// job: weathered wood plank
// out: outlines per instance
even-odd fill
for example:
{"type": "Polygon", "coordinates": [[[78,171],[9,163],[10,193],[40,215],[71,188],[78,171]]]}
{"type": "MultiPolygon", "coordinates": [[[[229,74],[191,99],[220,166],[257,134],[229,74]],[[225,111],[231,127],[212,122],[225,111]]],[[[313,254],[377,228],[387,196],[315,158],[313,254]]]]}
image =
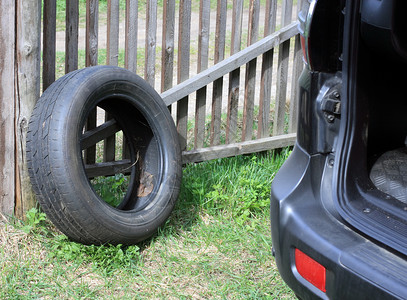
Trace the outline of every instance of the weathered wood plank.
{"type": "Polygon", "coordinates": [[[178,51],[178,64],[177,73],[178,83],[181,83],[189,78],[190,62],[190,40],[191,18],[191,0],[180,0],[179,15],[179,28],[178,51]]]}
{"type": "Polygon", "coordinates": [[[241,51],[227,58],[215,65],[172,88],[162,93],[161,96],[166,104],[169,105],[186,96],[230,72],[268,51],[278,45],[279,43],[287,40],[298,33],[298,29],[297,28],[298,22],[296,21],[257,42],[241,51]]]}
{"type": "MultiPolygon", "coordinates": [[[[107,65],[118,66],[119,46],[119,0],[108,0],[107,3],[107,62],[106,60],[107,65]]],[[[104,147],[103,158],[104,162],[109,162],[115,160],[115,148],[116,140],[115,136],[110,136],[104,140],[104,147]]],[[[112,118],[107,112],[105,115],[105,122],[111,120],[112,118]]]]}
{"type": "MultiPolygon", "coordinates": [[[[243,118],[242,137],[242,141],[252,140],[253,128],[254,100],[255,98],[256,73],[257,57],[252,60],[246,65],[245,88],[244,103],[243,118]]],[[[257,41],[258,37],[259,24],[260,6],[260,0],[254,0],[250,2],[248,35],[247,46],[251,45],[257,41]]]]}
{"type": "Polygon", "coordinates": [[[210,27],[210,2],[205,0],[200,0],[199,28],[198,43],[198,54],[197,71],[198,73],[208,68],[209,41],[210,27]]]}
{"type": "Polygon", "coordinates": [[[116,66],[118,65],[119,47],[119,0],[108,0],[107,3],[107,51],[106,64],[116,66]]]}
{"type": "MultiPolygon", "coordinates": [[[[190,39],[191,17],[191,0],[180,0],[179,23],[178,57],[178,65],[177,72],[178,84],[188,79],[189,75],[190,57],[190,39]]],[[[182,150],[186,148],[187,142],[187,132],[188,110],[188,95],[185,95],[177,104],[177,118],[176,123],[179,136],[180,145],[182,150]]]]}
{"type": "MultiPolygon", "coordinates": [[[[223,87],[223,78],[220,78],[213,81],[212,108],[211,117],[210,140],[210,146],[220,145],[220,131],[222,119],[221,118],[222,101],[223,87]]],[[[215,65],[224,59],[225,50],[226,32],[227,8],[227,0],[218,0],[217,5],[216,25],[215,42],[214,63],[215,65]]]]}
{"type": "Polygon", "coordinates": [[[66,20],[65,55],[65,73],[68,73],[77,69],[78,67],[78,40],[79,18],[79,4],[78,0],[66,0],[66,20]]]}
{"type": "MultiPolygon", "coordinates": [[[[138,0],[126,0],[126,6],[125,29],[125,56],[124,67],[132,72],[137,73],[137,49],[138,41],[137,43],[138,35],[138,0]]],[[[123,136],[122,143],[122,158],[130,158],[130,153],[127,142],[125,136],[123,136]]]]}
{"type": "Polygon", "coordinates": [[[86,60],[85,62],[86,66],[96,66],[98,63],[98,32],[99,4],[99,0],[88,0],[86,3],[86,51],[85,49],[86,55],[86,60]]]}
{"type": "MultiPolygon", "coordinates": [[[[291,95],[289,117],[289,127],[288,132],[296,132],[297,128],[298,110],[298,100],[297,102],[298,94],[298,80],[300,76],[304,66],[302,58],[303,57],[302,53],[300,37],[298,33],[295,38],[294,52],[293,65],[292,79],[291,88],[291,95]]],[[[302,1],[304,0],[297,0],[297,15],[301,11],[302,1]]]]}
{"type": "Polygon", "coordinates": [[[80,142],[81,146],[81,150],[86,149],[95,144],[112,135],[113,135],[121,130],[120,126],[119,126],[116,121],[117,120],[111,119],[96,128],[95,128],[88,130],[83,134],[80,142]]]}
{"type": "MultiPolygon", "coordinates": [[[[10,115],[14,118],[14,128],[6,133],[10,135],[14,134],[16,140],[14,145],[6,144],[8,148],[6,151],[11,151],[15,147],[14,157],[16,158],[15,173],[16,171],[15,183],[9,186],[8,189],[15,188],[15,215],[20,218],[24,217],[26,211],[35,206],[36,201],[32,191],[26,161],[26,139],[28,128],[28,123],[34,107],[40,93],[40,79],[41,44],[40,40],[41,32],[41,0],[32,1],[16,0],[16,15],[19,22],[16,22],[16,51],[15,56],[17,61],[15,61],[15,83],[11,85],[16,87],[16,97],[14,103],[7,103],[14,108],[14,114],[10,115]]],[[[5,59],[12,59],[13,56],[6,56],[5,59]]],[[[7,77],[14,73],[6,73],[7,77]]]]}
{"type": "MultiPolygon", "coordinates": [[[[261,81],[260,86],[259,111],[258,118],[258,131],[257,138],[269,137],[270,119],[271,91],[272,81],[273,67],[274,47],[264,53],[262,57],[261,81]]],[[[275,31],[277,10],[277,0],[267,0],[266,7],[266,13],[264,31],[264,36],[266,37],[271,34],[275,31]]]]}
{"type": "Polygon", "coordinates": [[[200,162],[214,159],[234,156],[252,153],[281,148],[294,145],[296,138],[296,134],[295,133],[291,134],[288,134],[260,139],[256,140],[217,146],[188,151],[184,151],[182,155],[182,163],[200,162]]]}
{"type": "MultiPolygon", "coordinates": [[[[81,149],[86,149],[84,152],[84,159],[85,163],[90,164],[94,164],[96,161],[96,142],[92,145],[94,146],[90,145],[81,149]]],[[[97,122],[97,110],[93,109],[90,113],[88,117],[86,122],[85,129],[88,131],[94,130],[96,128],[97,122]]]]}
{"type": "Polygon", "coordinates": [[[126,68],[133,72],[137,72],[137,48],[138,26],[138,0],[126,0],[126,8],[125,31],[125,68],[126,68]]]}
{"type": "MultiPolygon", "coordinates": [[[[288,70],[290,47],[290,41],[288,40],[279,45],[278,67],[277,70],[277,81],[276,94],[275,113],[273,127],[273,135],[284,134],[285,120],[287,93],[287,88],[288,70]]],[[[292,14],[292,0],[284,0],[282,8],[282,16],[281,25],[284,26],[288,25],[290,23],[292,14]]]]}
{"type": "MultiPolygon", "coordinates": [[[[237,119],[239,99],[240,73],[240,68],[238,68],[229,73],[228,101],[227,114],[226,143],[227,144],[231,143],[236,141],[237,135],[237,119]]],[[[231,55],[232,55],[240,51],[241,45],[242,26],[243,12],[243,0],[233,0],[232,24],[231,47],[231,55]]]]}
{"type": "Polygon", "coordinates": [[[126,140],[124,135],[123,135],[122,152],[122,159],[130,159],[131,155],[131,154],[130,150],[129,145],[126,140]]]}
{"type": "Polygon", "coordinates": [[[144,76],[146,81],[153,87],[155,86],[155,70],[156,48],[156,43],[157,21],[157,0],[148,0],[147,3],[146,29],[145,48],[145,69],[144,76]]]}
{"type": "Polygon", "coordinates": [[[43,82],[43,86],[42,88],[44,92],[50,84],[51,85],[55,80],[55,74],[56,44],[56,1],[52,0],[44,0],[43,15],[44,13],[43,22],[43,76],[42,74],[43,82]]]}
{"type": "Polygon", "coordinates": [[[162,34],[162,54],[161,85],[161,93],[167,90],[173,86],[173,79],[174,57],[174,35],[175,13],[175,0],[163,0],[163,21],[164,19],[162,34]]]}
{"type": "Polygon", "coordinates": [[[240,76],[240,68],[234,70],[229,73],[228,101],[227,111],[226,130],[226,134],[225,143],[227,144],[235,142],[237,139],[237,126],[238,110],[239,98],[240,76]]]}
{"type": "Polygon", "coordinates": [[[14,68],[15,64],[15,34],[16,30],[15,26],[16,4],[16,0],[5,0],[1,2],[0,19],[0,39],[4,45],[9,45],[6,47],[0,47],[0,80],[0,213],[7,216],[11,216],[14,214],[15,200],[15,172],[16,168],[14,148],[16,144],[14,130],[14,118],[15,114],[14,107],[15,102],[14,77],[15,72],[14,68]]]}
{"type": "Polygon", "coordinates": [[[130,173],[131,169],[133,165],[131,161],[132,160],[126,159],[118,161],[98,163],[90,165],[85,165],[85,170],[88,177],[88,178],[92,178],[100,176],[111,176],[120,173],[126,174],[130,173]]]}
{"type": "MultiPolygon", "coordinates": [[[[199,34],[198,39],[198,62],[197,71],[198,73],[208,68],[209,37],[210,27],[210,1],[202,0],[200,2],[199,34]]],[[[196,97],[195,118],[194,145],[195,148],[199,148],[203,147],[205,136],[206,103],[207,91],[206,86],[197,91],[196,97]]]]}
{"type": "MultiPolygon", "coordinates": [[[[110,135],[104,139],[104,149],[103,158],[104,162],[108,162],[113,161],[115,160],[116,148],[116,136],[114,135],[110,135]]],[[[110,114],[106,112],[105,117],[105,123],[109,123],[107,124],[110,125],[113,120],[113,118],[110,114]]],[[[112,127],[108,125],[108,130],[112,127]]]]}

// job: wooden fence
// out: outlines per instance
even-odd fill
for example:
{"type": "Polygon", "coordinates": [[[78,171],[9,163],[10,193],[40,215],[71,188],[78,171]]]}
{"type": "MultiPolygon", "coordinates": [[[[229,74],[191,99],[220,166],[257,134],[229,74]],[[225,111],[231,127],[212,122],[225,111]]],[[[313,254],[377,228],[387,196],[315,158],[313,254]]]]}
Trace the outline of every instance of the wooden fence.
{"type": "MultiPolygon", "coordinates": [[[[184,152],[183,159],[185,163],[259,151],[291,145],[295,138],[295,102],[286,100],[295,97],[297,79],[302,68],[302,64],[296,18],[299,5],[291,0],[251,0],[217,1],[165,0],[160,4],[155,0],[143,2],[135,0],[109,0],[105,3],[100,0],[87,0],[86,5],[86,20],[80,21],[80,0],[66,0],[65,73],[83,66],[90,66],[98,64],[119,65],[136,72],[160,92],[166,104],[171,106],[184,152]],[[81,36],[85,41],[85,56],[80,55],[81,36]],[[101,61],[99,52],[102,47],[106,47],[106,58],[101,61]],[[85,28],[84,36],[79,34],[80,27],[85,28]],[[106,25],[99,21],[106,18],[106,25]],[[83,59],[82,66],[78,56],[83,59]],[[106,42],[99,42],[106,37],[106,42]]],[[[43,75],[43,90],[56,79],[57,29],[55,22],[57,11],[55,1],[44,0],[43,75]]]]}
{"type": "Polygon", "coordinates": [[[25,162],[25,138],[29,116],[38,97],[55,79],[75,69],[98,64],[119,65],[137,73],[161,93],[162,98],[170,108],[179,133],[184,162],[195,162],[283,147],[294,143],[296,124],[296,95],[296,83],[303,66],[296,17],[302,0],[283,0],[160,0],[139,1],[135,0],[66,0],[65,12],[60,9],[60,0],[3,0],[0,12],[0,38],[3,43],[0,65],[1,70],[0,85],[0,208],[3,213],[21,216],[26,209],[34,205],[25,162]]]}

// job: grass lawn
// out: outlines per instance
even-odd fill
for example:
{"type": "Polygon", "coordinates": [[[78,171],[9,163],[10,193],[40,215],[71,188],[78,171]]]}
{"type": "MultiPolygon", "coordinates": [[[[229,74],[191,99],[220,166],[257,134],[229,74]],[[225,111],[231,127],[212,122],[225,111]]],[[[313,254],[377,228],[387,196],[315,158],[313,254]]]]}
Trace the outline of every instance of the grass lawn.
{"type": "Polygon", "coordinates": [[[69,241],[48,222],[44,214],[36,210],[28,211],[26,223],[0,224],[0,272],[0,299],[132,299],[146,298],[173,299],[198,299],[217,298],[240,299],[252,298],[267,299],[295,299],[294,295],[279,276],[272,256],[269,215],[270,182],[289,153],[286,149],[279,154],[269,153],[260,155],[242,156],[189,165],[185,166],[181,193],[175,209],[164,227],[151,239],[138,246],[86,246],[69,241]]]}

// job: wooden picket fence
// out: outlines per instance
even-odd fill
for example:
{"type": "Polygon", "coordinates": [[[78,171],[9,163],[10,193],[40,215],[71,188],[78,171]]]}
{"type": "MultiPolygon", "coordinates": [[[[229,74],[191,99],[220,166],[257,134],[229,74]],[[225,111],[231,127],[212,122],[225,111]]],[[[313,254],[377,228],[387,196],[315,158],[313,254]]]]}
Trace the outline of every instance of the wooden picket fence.
{"type": "Polygon", "coordinates": [[[0,39],[2,43],[0,65],[0,182],[0,214],[21,216],[36,203],[31,188],[26,159],[26,138],[30,116],[34,106],[40,95],[55,79],[77,68],[99,64],[119,65],[139,74],[160,92],[163,99],[170,108],[179,133],[184,162],[193,162],[278,148],[293,144],[295,139],[297,79],[303,67],[296,17],[302,0],[150,0],[146,1],[128,0],[65,0],[66,10],[60,11],[62,0],[2,0],[0,12],[0,39]],[[61,16],[67,19],[61,23],[61,16]]]}
{"type": "MultiPolygon", "coordinates": [[[[64,69],[66,73],[83,66],[91,66],[99,64],[118,65],[136,72],[160,92],[163,99],[170,108],[179,133],[184,162],[194,162],[284,147],[294,143],[296,126],[296,83],[303,66],[296,17],[301,1],[285,0],[235,0],[231,1],[223,0],[214,1],[204,0],[149,0],[145,2],[134,0],[86,0],[86,21],[79,18],[83,0],[66,0],[66,19],[64,45],[65,56],[64,69]],[[85,62],[79,60],[81,47],[85,48],[85,62]],[[106,48],[106,59],[100,62],[101,48],[106,48]],[[106,18],[106,22],[99,21],[106,18]]],[[[46,89],[58,76],[56,57],[61,46],[57,28],[57,6],[55,0],[44,0],[43,13],[43,61],[42,90],[46,89]]]]}

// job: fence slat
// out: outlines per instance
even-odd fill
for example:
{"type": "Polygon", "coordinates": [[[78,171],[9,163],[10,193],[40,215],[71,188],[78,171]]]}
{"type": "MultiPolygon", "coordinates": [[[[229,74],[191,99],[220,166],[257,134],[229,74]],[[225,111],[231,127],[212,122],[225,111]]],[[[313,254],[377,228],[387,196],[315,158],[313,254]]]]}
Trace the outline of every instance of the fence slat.
{"type": "MultiPolygon", "coordinates": [[[[264,53],[262,57],[261,81],[260,86],[259,111],[258,120],[258,131],[257,138],[263,138],[269,136],[270,116],[271,94],[271,90],[273,70],[274,47],[264,53]]],[[[267,0],[266,7],[266,11],[264,31],[264,35],[265,37],[271,34],[275,31],[277,10],[277,0],[267,0]]]]}
{"type": "Polygon", "coordinates": [[[55,75],[56,41],[56,1],[52,0],[44,0],[43,11],[44,15],[43,36],[43,85],[43,91],[47,90],[47,87],[55,81],[55,75]]]}
{"type": "MultiPolygon", "coordinates": [[[[185,81],[189,76],[190,52],[190,38],[191,16],[191,0],[180,0],[179,27],[178,54],[178,67],[177,71],[178,83],[185,81]]],[[[186,148],[187,142],[187,132],[188,110],[188,96],[186,96],[177,102],[177,128],[179,135],[180,141],[180,145],[182,150],[186,148]]]]}
{"type": "MultiPolygon", "coordinates": [[[[107,3],[107,51],[106,64],[116,66],[118,65],[119,47],[119,0],[108,0],[107,3]]],[[[115,160],[115,149],[116,139],[114,134],[104,140],[104,151],[103,156],[104,162],[109,162],[115,160]]],[[[107,112],[105,115],[105,123],[113,118],[107,112]]]]}
{"type": "Polygon", "coordinates": [[[116,66],[118,65],[119,47],[119,0],[108,0],[107,3],[108,4],[107,9],[107,55],[106,60],[107,58],[106,64],[116,66]]]}
{"type": "Polygon", "coordinates": [[[155,70],[156,48],[156,42],[157,20],[157,0],[148,0],[147,3],[146,29],[145,50],[145,72],[144,76],[146,81],[153,87],[155,86],[155,70]]]}
{"type": "Polygon", "coordinates": [[[198,89],[231,72],[240,66],[246,64],[254,58],[275,47],[280,43],[289,39],[293,36],[298,33],[298,20],[289,25],[262,39],[254,44],[231,56],[204,71],[168,90],[162,93],[161,96],[166,104],[169,105],[186,96],[192,93],[198,89]]]}
{"type": "MultiPolygon", "coordinates": [[[[198,73],[208,68],[209,35],[210,27],[210,1],[204,0],[200,0],[200,17],[199,26],[198,49],[198,64],[197,71],[198,73]]],[[[206,111],[206,107],[207,87],[205,86],[197,91],[196,98],[195,118],[194,147],[199,148],[203,147],[204,141],[206,111]]]]}
{"type": "Polygon", "coordinates": [[[130,170],[132,166],[132,163],[130,159],[125,159],[121,160],[112,162],[106,162],[87,165],[85,165],[85,170],[88,177],[89,178],[93,178],[99,176],[111,176],[116,174],[120,172],[126,174],[126,170],[130,170]]]}
{"type": "Polygon", "coordinates": [[[280,135],[256,140],[252,141],[247,141],[243,142],[211,147],[183,152],[182,159],[183,163],[198,162],[221,158],[234,156],[241,155],[263,151],[291,146],[295,143],[296,137],[295,132],[290,134],[280,135]]]}
{"type": "Polygon", "coordinates": [[[138,0],[126,0],[126,8],[125,31],[125,68],[129,69],[130,71],[137,72],[137,48],[138,26],[138,0]]]}
{"type": "MultiPolygon", "coordinates": [[[[95,145],[88,147],[84,152],[84,159],[85,163],[90,164],[94,164],[96,161],[96,145],[95,145]]],[[[97,110],[93,109],[90,113],[87,119],[87,121],[85,125],[85,129],[88,131],[96,128],[97,120],[97,110]]]]}
{"type": "MultiPolygon", "coordinates": [[[[279,45],[279,55],[278,60],[276,96],[275,114],[273,128],[273,135],[283,134],[284,131],[285,121],[287,90],[288,69],[290,46],[290,40],[288,40],[279,45]]],[[[291,21],[292,11],[292,0],[284,0],[282,7],[282,16],[281,25],[284,26],[288,25],[291,21]]]]}
{"type": "MultiPolygon", "coordinates": [[[[257,58],[255,58],[246,65],[245,88],[244,103],[243,120],[242,137],[242,141],[252,140],[253,129],[253,125],[254,103],[255,95],[256,73],[257,58]]],[[[254,0],[250,2],[249,21],[248,35],[247,46],[251,45],[257,41],[258,37],[259,24],[260,4],[260,0],[254,0]]]]}
{"type": "Polygon", "coordinates": [[[65,53],[65,73],[68,73],[77,69],[78,67],[78,40],[79,18],[79,4],[78,0],[66,0],[66,30],[65,53]]]}
{"type": "Polygon", "coordinates": [[[161,93],[167,90],[173,86],[174,50],[174,35],[175,13],[175,0],[165,0],[163,4],[163,17],[164,21],[163,25],[162,44],[162,53],[161,86],[161,93]]]}
{"type": "Polygon", "coordinates": [[[13,148],[17,144],[16,137],[13,131],[16,130],[15,125],[15,111],[14,104],[16,100],[15,87],[15,77],[10,74],[15,74],[15,42],[16,24],[15,20],[16,10],[16,1],[12,0],[7,0],[1,2],[0,19],[0,39],[4,46],[0,48],[0,70],[0,84],[2,88],[0,90],[0,180],[0,216],[3,217],[3,214],[10,216],[14,216],[15,200],[15,194],[16,190],[14,186],[16,182],[16,156],[13,148]],[[9,45],[6,48],[4,45],[9,45]]]}
{"type": "MultiPolygon", "coordinates": [[[[124,67],[129,70],[133,72],[137,73],[137,49],[138,27],[138,0],[126,0],[126,6],[125,29],[125,58],[124,67]]],[[[122,138],[122,158],[130,158],[130,153],[125,135],[122,138]]]]}
{"type": "MultiPolygon", "coordinates": [[[[301,46],[300,36],[298,33],[295,37],[294,53],[293,64],[293,69],[291,91],[292,91],[291,96],[290,106],[289,119],[289,127],[288,132],[296,132],[297,126],[297,117],[298,103],[297,99],[298,95],[298,89],[297,87],[299,78],[303,69],[302,51],[301,46]]],[[[297,15],[301,10],[302,0],[297,0],[297,15]]]]}
{"type": "MultiPolygon", "coordinates": [[[[5,101],[13,110],[11,117],[15,123],[12,128],[2,127],[8,125],[4,118],[0,118],[0,136],[2,135],[1,131],[6,132],[6,134],[14,137],[16,143],[11,145],[6,143],[6,153],[14,152],[13,161],[15,158],[15,183],[8,187],[15,190],[15,216],[20,217],[25,216],[25,212],[29,209],[35,206],[36,201],[31,187],[26,160],[26,142],[29,120],[36,102],[40,95],[40,76],[41,44],[41,0],[32,1],[18,0],[15,2],[16,12],[14,16],[17,16],[18,22],[12,24],[6,24],[7,27],[15,25],[15,52],[10,56],[3,56],[1,60],[15,59],[15,63],[14,72],[4,73],[5,69],[1,69],[6,76],[14,77],[14,81],[12,85],[15,89],[15,94],[12,98],[6,99],[0,96],[0,102],[5,101]],[[9,100],[14,100],[10,104],[9,100]],[[3,131],[9,129],[11,131],[3,131]]],[[[13,43],[3,45],[3,48],[12,48],[13,43]]],[[[8,87],[2,86],[1,90],[7,92],[8,87]]],[[[0,171],[0,180],[3,180],[1,169],[0,171]]],[[[0,194],[0,199],[4,197],[4,194],[0,194]]],[[[6,30],[4,26],[0,31],[6,30]]],[[[9,54],[5,50],[4,54],[9,54]]],[[[9,96],[5,93],[4,97],[9,96]]],[[[4,109],[7,113],[8,108],[4,109]]],[[[9,41],[6,39],[3,43],[9,41]]]]}
{"type": "MultiPolygon", "coordinates": [[[[210,145],[215,146],[220,144],[220,131],[222,119],[221,118],[222,101],[223,87],[223,76],[213,82],[212,107],[211,119],[210,140],[210,145]]],[[[216,25],[215,42],[214,64],[216,64],[224,59],[225,49],[226,30],[227,8],[227,0],[218,0],[217,5],[216,25]]]]}
{"type": "MultiPolygon", "coordinates": [[[[237,129],[237,122],[238,108],[239,96],[240,74],[240,68],[239,68],[232,71],[229,75],[228,105],[227,117],[226,140],[226,144],[236,141],[237,129]]],[[[243,10],[243,0],[233,0],[232,26],[231,47],[231,55],[236,53],[240,51],[241,43],[242,26],[243,10]]]]}
{"type": "Polygon", "coordinates": [[[86,3],[86,66],[96,66],[98,63],[98,30],[99,0],[88,0],[86,3]]]}
{"type": "MultiPolygon", "coordinates": [[[[104,146],[103,161],[106,162],[110,162],[115,160],[115,151],[116,137],[115,135],[111,135],[111,136],[105,139],[104,142],[104,146]]],[[[111,122],[113,118],[110,114],[106,112],[105,115],[105,122],[111,123],[109,122],[111,122]]]]}
{"type": "Polygon", "coordinates": [[[80,141],[81,149],[86,149],[91,146],[101,141],[107,137],[112,135],[115,134],[121,130],[120,126],[117,123],[115,119],[112,119],[108,121],[97,127],[90,130],[87,130],[82,136],[80,141]]]}

